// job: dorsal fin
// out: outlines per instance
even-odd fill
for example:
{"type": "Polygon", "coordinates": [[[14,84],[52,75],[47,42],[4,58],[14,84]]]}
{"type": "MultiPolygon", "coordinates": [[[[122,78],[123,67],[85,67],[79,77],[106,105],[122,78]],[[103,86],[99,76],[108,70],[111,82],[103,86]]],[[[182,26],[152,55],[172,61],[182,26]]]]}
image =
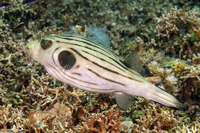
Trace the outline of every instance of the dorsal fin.
{"type": "Polygon", "coordinates": [[[124,62],[126,66],[132,69],[141,74],[142,67],[141,66],[141,62],[139,58],[139,54],[138,56],[137,52],[134,52],[129,55],[127,57],[124,62]]]}

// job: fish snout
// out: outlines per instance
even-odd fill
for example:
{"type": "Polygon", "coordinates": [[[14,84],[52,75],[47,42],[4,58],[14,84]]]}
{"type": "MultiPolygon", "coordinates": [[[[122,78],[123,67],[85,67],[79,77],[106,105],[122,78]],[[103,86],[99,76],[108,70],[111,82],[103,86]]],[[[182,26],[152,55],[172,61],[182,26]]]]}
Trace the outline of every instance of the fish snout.
{"type": "Polygon", "coordinates": [[[26,44],[26,48],[28,55],[32,57],[33,59],[34,57],[34,53],[38,50],[37,46],[38,47],[37,43],[39,43],[35,40],[28,40],[26,44]]]}

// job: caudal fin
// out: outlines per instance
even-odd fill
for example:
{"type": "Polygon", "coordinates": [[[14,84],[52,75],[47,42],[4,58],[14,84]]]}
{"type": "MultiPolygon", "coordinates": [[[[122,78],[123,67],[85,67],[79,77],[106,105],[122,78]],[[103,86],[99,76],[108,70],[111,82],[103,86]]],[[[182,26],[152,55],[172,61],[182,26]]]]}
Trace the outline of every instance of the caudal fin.
{"type": "Polygon", "coordinates": [[[170,94],[165,91],[158,88],[157,88],[155,92],[152,94],[151,99],[152,100],[160,103],[169,107],[175,108],[178,109],[183,110],[187,109],[187,107],[173,96],[173,95],[170,94]]]}

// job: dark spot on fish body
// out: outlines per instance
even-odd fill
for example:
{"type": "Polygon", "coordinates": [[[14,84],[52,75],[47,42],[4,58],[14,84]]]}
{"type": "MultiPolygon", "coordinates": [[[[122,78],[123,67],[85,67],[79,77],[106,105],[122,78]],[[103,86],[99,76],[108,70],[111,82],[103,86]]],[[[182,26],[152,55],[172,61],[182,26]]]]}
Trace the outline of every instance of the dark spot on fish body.
{"type": "Polygon", "coordinates": [[[75,64],[76,62],[76,58],[75,57],[71,52],[67,51],[63,51],[59,53],[61,54],[58,55],[58,60],[60,64],[63,68],[68,70],[72,68],[75,64]]]}

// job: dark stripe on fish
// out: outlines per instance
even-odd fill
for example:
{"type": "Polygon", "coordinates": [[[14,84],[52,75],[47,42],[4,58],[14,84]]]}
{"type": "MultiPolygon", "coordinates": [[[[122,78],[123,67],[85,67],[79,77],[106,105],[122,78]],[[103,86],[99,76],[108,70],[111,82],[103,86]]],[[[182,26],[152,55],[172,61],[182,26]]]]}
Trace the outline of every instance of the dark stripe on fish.
{"type": "MultiPolygon", "coordinates": [[[[47,63],[49,62],[45,62],[47,66],[48,65],[51,67],[47,67],[52,70],[50,71],[53,71],[55,75],[61,79],[64,79],[70,81],[72,83],[77,85],[88,89],[89,90],[95,90],[93,91],[97,90],[95,91],[102,90],[102,88],[97,89],[99,88],[90,88],[77,83],[78,82],[73,82],[72,80],[68,79],[63,76],[62,77],[62,73],[61,75],[58,70],[54,67],[51,65],[47,63]],[[60,75],[57,74],[58,72],[59,74],[60,75]],[[54,69],[51,69],[52,68],[54,69]]],[[[105,89],[105,91],[115,91],[112,89],[105,89]]],[[[66,74],[65,73],[65,75],[66,75],[66,74]]],[[[67,76],[68,76],[68,75],[67,74],[67,76]]]]}
{"type": "Polygon", "coordinates": [[[128,76],[123,75],[117,72],[103,66],[98,64],[98,63],[95,62],[90,60],[86,57],[81,54],[76,50],[74,48],[70,48],[70,49],[80,56],[86,60],[91,62],[97,66],[112,73],[114,73],[123,77],[128,78],[139,82],[143,82],[139,80],[138,80],[128,76]]]}
{"type": "MultiPolygon", "coordinates": [[[[116,67],[117,68],[122,71],[126,71],[125,70],[119,67],[112,63],[111,63],[108,61],[98,56],[92,54],[84,50],[82,50],[83,52],[88,54],[92,56],[105,62],[111,65],[116,67]]],[[[117,61],[113,59],[113,61],[122,67],[117,61]]],[[[110,59],[112,59],[111,57],[110,59]]],[[[124,68],[124,67],[123,66],[123,68],[124,68]]]]}
{"type": "MultiPolygon", "coordinates": [[[[122,63],[117,61],[111,57],[97,50],[93,49],[90,47],[82,45],[72,43],[66,42],[71,45],[73,45],[85,48],[93,51],[103,55],[110,59],[116,63],[124,69],[127,69],[127,67],[123,64],[122,63]]],[[[58,41],[56,42],[63,43],[67,43],[65,42],[62,42],[58,41]]],[[[120,70],[125,71],[123,70],[119,68],[120,70]]],[[[135,74],[137,75],[136,72],[135,74]]],[[[105,51],[104,50],[104,52],[105,52],[105,51]]],[[[110,54],[110,53],[109,52],[109,54],[110,54]]]]}
{"type": "MultiPolygon", "coordinates": [[[[77,39],[81,39],[89,42],[95,44],[99,46],[99,45],[102,46],[102,45],[98,44],[98,43],[87,38],[83,36],[71,35],[67,35],[63,34],[65,35],[56,35],[57,38],[58,36],[63,38],[64,39],[73,40],[77,41],[77,39]]],[[[104,47],[105,46],[103,46],[103,47],[104,47]]]]}
{"type": "Polygon", "coordinates": [[[85,48],[89,49],[103,55],[110,59],[116,63],[120,66],[125,69],[127,69],[127,67],[123,64],[121,62],[117,61],[111,57],[101,52],[94,49],[92,49],[89,47],[85,46],[85,48]]]}
{"type": "MultiPolygon", "coordinates": [[[[89,49],[93,51],[103,55],[110,59],[116,63],[124,69],[127,70],[128,68],[122,63],[121,62],[114,59],[110,56],[105,54],[100,51],[93,49],[91,47],[79,45],[78,44],[74,44],[72,45],[77,45],[81,47],[83,47],[87,49],[89,49]]],[[[133,74],[138,76],[140,77],[142,76],[138,73],[134,71],[131,71],[133,74]]],[[[125,70],[123,70],[118,67],[117,68],[119,69],[123,71],[125,70]]],[[[89,54],[91,54],[89,52],[85,51],[86,52],[89,54]]],[[[96,56],[96,58],[99,58],[100,60],[100,58],[96,56]]],[[[106,52],[109,54],[111,53],[106,52]]],[[[90,46],[89,43],[88,45],[90,46]]],[[[105,52],[104,50],[103,52],[105,52]]],[[[113,53],[112,55],[114,55],[113,53]]]]}
{"type": "MultiPolygon", "coordinates": [[[[83,43],[88,45],[92,47],[94,47],[100,49],[108,54],[112,54],[106,50],[105,51],[105,47],[97,43],[90,40],[88,40],[84,38],[77,38],[79,39],[73,38],[75,36],[70,37],[69,35],[69,37],[65,37],[59,36],[57,35],[56,37],[67,40],[68,41],[75,41],[83,43]],[[80,39],[82,40],[79,40],[80,39]]],[[[74,45],[82,46],[82,45],[71,43],[74,45]]],[[[67,42],[63,42],[61,43],[65,43],[67,42]]]]}
{"type": "Polygon", "coordinates": [[[80,73],[72,72],[70,73],[72,74],[81,76],[81,74],[80,73]]]}
{"type": "Polygon", "coordinates": [[[127,86],[125,84],[112,80],[104,77],[95,72],[91,69],[87,68],[88,70],[89,71],[96,75],[97,76],[105,80],[118,84],[123,86],[127,86]]]}
{"type": "MultiPolygon", "coordinates": [[[[64,74],[72,79],[78,80],[78,81],[90,84],[94,85],[98,85],[97,84],[90,82],[84,81],[76,78],[68,75],[63,71],[62,70],[64,69],[60,69],[60,72],[61,70],[64,74]]],[[[53,57],[55,52],[57,52],[55,51],[59,49],[58,48],[54,50],[52,54],[53,64],[54,62],[55,66],[57,66],[53,57]]],[[[56,68],[55,68],[51,65],[49,63],[49,67],[50,66],[56,70],[56,68]]],[[[61,74],[60,73],[60,75],[61,75],[61,74]]],[[[64,78],[64,77],[63,76],[63,78],[64,78]]],[[[68,79],[67,78],[67,80],[68,80],[68,79]]]]}

